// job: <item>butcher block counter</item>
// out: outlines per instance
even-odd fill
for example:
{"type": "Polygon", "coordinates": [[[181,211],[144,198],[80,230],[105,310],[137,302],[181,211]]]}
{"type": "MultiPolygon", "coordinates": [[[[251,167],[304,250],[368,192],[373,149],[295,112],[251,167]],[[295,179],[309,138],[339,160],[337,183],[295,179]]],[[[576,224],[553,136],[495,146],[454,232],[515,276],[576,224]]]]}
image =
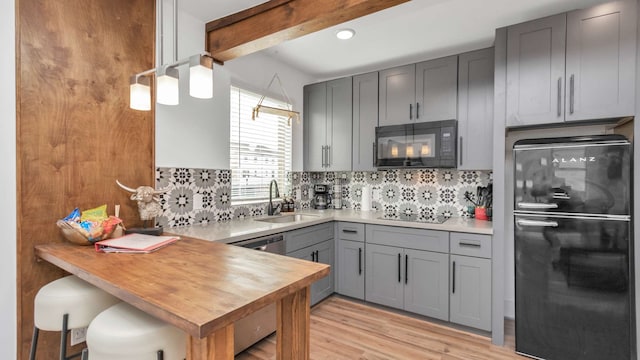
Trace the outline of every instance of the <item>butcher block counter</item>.
{"type": "Polygon", "coordinates": [[[207,241],[189,238],[183,238],[177,242],[150,254],[97,253],[93,247],[68,244],[49,244],[36,246],[36,255],[121,299],[137,308],[179,328],[188,334],[187,359],[234,359],[234,322],[272,303],[277,303],[277,359],[309,359],[310,309],[310,284],[330,274],[328,265],[207,241]]]}

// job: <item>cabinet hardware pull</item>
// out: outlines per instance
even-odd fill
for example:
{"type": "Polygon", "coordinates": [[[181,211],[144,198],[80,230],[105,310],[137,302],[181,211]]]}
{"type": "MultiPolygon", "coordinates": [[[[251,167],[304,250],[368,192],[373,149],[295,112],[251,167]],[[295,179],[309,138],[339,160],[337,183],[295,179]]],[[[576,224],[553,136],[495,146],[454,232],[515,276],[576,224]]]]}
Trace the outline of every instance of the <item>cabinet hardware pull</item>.
{"type": "Polygon", "coordinates": [[[345,233],[352,233],[357,234],[357,230],[345,229],[341,230],[345,233]]]}
{"type": "Polygon", "coordinates": [[[452,293],[455,294],[455,284],[456,278],[455,274],[456,266],[455,261],[453,261],[453,265],[452,284],[452,293]]]}
{"type": "Polygon", "coordinates": [[[376,143],[374,142],[372,143],[373,147],[373,153],[372,151],[373,162],[373,167],[377,166],[376,165],[377,154],[376,150],[376,143]]]}
{"type": "Polygon", "coordinates": [[[562,83],[562,77],[560,77],[558,78],[557,87],[557,116],[560,117],[561,115],[561,101],[562,83]]]}
{"type": "Polygon", "coordinates": [[[358,272],[360,276],[362,273],[362,248],[359,248],[359,253],[358,272]]]}
{"type": "Polygon", "coordinates": [[[312,251],[311,255],[312,259],[312,262],[316,262],[315,257],[315,251],[312,251]]]}
{"type": "Polygon", "coordinates": [[[331,167],[330,166],[332,162],[331,150],[331,146],[329,144],[326,148],[327,152],[327,167],[331,167]]]}
{"type": "Polygon", "coordinates": [[[319,250],[316,250],[315,252],[315,256],[316,262],[319,262],[319,250]]]}
{"type": "Polygon", "coordinates": [[[398,253],[398,282],[401,283],[401,255],[402,254],[398,253]]]}
{"type": "Polygon", "coordinates": [[[412,104],[409,104],[409,120],[413,120],[412,110],[413,108],[412,104]]]}
{"type": "Polygon", "coordinates": [[[405,254],[405,284],[408,284],[408,254],[405,254]]]}
{"type": "Polygon", "coordinates": [[[460,166],[464,165],[463,164],[463,138],[461,135],[460,137],[459,151],[460,157],[459,155],[460,161],[460,166]]]}
{"type": "Polygon", "coordinates": [[[481,244],[479,243],[471,243],[465,242],[461,242],[460,241],[459,246],[476,247],[481,247],[481,244]]]}
{"type": "Polygon", "coordinates": [[[419,119],[420,106],[418,101],[416,104],[416,119],[419,119]]]}
{"type": "Polygon", "coordinates": [[[573,114],[574,112],[574,96],[575,98],[574,89],[574,75],[573,73],[570,77],[570,114],[573,114]]]}
{"type": "Polygon", "coordinates": [[[321,154],[322,158],[322,165],[320,166],[325,167],[325,146],[320,147],[322,148],[321,154]]]}

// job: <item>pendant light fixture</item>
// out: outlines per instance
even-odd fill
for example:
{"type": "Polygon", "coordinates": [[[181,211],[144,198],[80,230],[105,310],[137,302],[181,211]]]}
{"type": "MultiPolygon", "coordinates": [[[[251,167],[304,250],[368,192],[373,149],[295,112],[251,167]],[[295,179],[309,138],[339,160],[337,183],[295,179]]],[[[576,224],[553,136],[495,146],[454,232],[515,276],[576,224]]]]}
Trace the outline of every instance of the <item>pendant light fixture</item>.
{"type": "Polygon", "coordinates": [[[213,97],[213,58],[203,55],[195,55],[189,58],[190,74],[189,82],[190,90],[190,96],[202,99],[209,99],[213,97]]]}
{"type": "Polygon", "coordinates": [[[137,110],[146,111],[151,110],[151,100],[150,79],[146,76],[135,75],[131,77],[130,84],[130,108],[137,110]]]}
{"type": "Polygon", "coordinates": [[[163,56],[163,0],[157,0],[158,18],[160,29],[158,61],[160,65],[156,68],[150,69],[132,76],[130,82],[130,108],[137,110],[149,111],[151,107],[151,101],[150,76],[156,75],[156,96],[158,104],[169,105],[178,105],[180,96],[179,85],[179,66],[189,64],[189,95],[195,98],[208,99],[213,98],[213,64],[214,60],[209,53],[198,54],[178,61],[178,7],[177,0],[173,0],[173,62],[164,65],[163,56]]]}

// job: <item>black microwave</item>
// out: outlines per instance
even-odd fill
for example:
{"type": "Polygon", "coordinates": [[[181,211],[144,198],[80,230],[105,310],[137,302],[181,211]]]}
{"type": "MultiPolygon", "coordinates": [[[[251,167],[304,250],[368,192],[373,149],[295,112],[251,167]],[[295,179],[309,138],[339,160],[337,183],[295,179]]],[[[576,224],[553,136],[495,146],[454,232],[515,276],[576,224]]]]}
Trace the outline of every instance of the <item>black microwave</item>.
{"type": "Polygon", "coordinates": [[[456,168],[456,160],[457,120],[452,120],[439,121],[385,126],[376,127],[376,166],[380,168],[394,168],[398,167],[405,168],[411,167],[424,168],[456,168]]]}

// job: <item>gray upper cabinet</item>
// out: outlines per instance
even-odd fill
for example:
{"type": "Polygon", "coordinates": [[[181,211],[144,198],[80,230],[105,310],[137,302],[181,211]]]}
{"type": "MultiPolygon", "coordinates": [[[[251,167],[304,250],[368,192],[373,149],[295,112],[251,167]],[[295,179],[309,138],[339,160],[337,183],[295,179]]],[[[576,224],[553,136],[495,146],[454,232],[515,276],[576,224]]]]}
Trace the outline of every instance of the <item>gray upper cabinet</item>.
{"type": "Polygon", "coordinates": [[[411,64],[384,70],[379,72],[379,126],[403,124],[408,123],[414,120],[416,72],[415,64],[411,64]]]}
{"type": "Polygon", "coordinates": [[[348,77],[316,84],[304,86],[304,165],[305,171],[351,171],[352,103],[352,78],[348,77]]]}
{"type": "Polygon", "coordinates": [[[567,14],[566,86],[568,101],[565,111],[566,121],[629,116],[634,115],[635,87],[636,22],[636,1],[617,1],[582,10],[574,11],[567,14]]]}
{"type": "Polygon", "coordinates": [[[565,62],[566,15],[561,14],[509,27],[507,31],[507,84],[506,109],[508,126],[534,125],[564,121],[564,88],[565,62]]]}
{"type": "Polygon", "coordinates": [[[378,72],[370,73],[359,75],[353,77],[353,118],[352,171],[375,171],[375,128],[378,124],[378,82],[379,84],[378,72]]]}
{"type": "Polygon", "coordinates": [[[507,57],[506,118],[508,126],[519,126],[629,116],[634,115],[635,103],[636,3],[632,0],[623,0],[565,13],[512,26],[507,29],[507,57]]]}
{"type": "Polygon", "coordinates": [[[494,48],[488,48],[459,55],[458,78],[458,144],[459,148],[458,155],[458,170],[487,170],[492,169],[493,155],[493,117],[494,85],[494,48]]]}
{"type": "Polygon", "coordinates": [[[457,56],[446,57],[384,70],[379,72],[379,126],[403,124],[414,122],[419,122],[455,119],[457,110],[457,56]]]}
{"type": "Polygon", "coordinates": [[[427,61],[416,64],[416,97],[415,121],[419,122],[457,119],[457,87],[458,65],[458,56],[450,56],[427,61]]]}
{"type": "Polygon", "coordinates": [[[304,152],[304,166],[306,171],[322,171],[324,168],[324,159],[326,155],[324,150],[326,145],[326,124],[327,120],[326,107],[326,83],[321,83],[317,84],[304,86],[304,152]]]}

